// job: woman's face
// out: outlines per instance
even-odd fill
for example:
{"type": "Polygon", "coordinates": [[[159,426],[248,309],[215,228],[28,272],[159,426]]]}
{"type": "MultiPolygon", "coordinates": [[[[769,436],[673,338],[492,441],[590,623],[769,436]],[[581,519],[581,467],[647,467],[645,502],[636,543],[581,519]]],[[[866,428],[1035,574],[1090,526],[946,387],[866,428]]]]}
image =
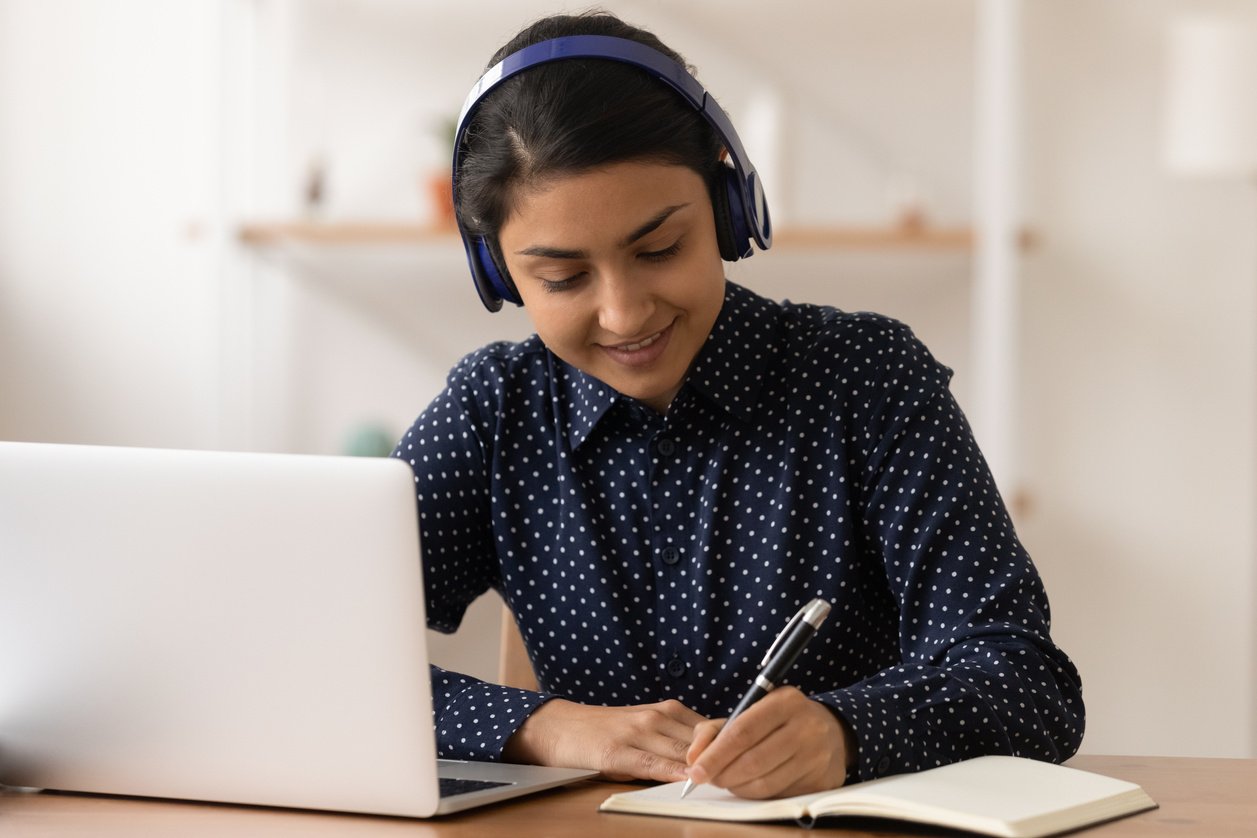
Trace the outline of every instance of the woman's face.
{"type": "Polygon", "coordinates": [[[713,326],[724,300],[724,273],[716,239],[712,207],[705,182],[695,171],[682,166],[628,161],[590,172],[554,178],[524,189],[498,235],[504,259],[536,331],[548,348],[564,361],[662,413],[666,411],[713,326]]]}

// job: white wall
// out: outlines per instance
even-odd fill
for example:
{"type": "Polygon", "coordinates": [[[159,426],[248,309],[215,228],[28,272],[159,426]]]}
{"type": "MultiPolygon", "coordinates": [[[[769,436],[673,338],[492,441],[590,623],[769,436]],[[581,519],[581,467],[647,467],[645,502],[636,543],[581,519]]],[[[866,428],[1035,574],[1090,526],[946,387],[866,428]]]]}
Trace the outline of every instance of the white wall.
{"type": "Polygon", "coordinates": [[[212,0],[167,4],[153,2],[109,4],[0,1],[0,438],[58,441],[208,446],[215,443],[219,412],[217,247],[211,227],[217,196],[218,12],[212,0]]]}
{"type": "MultiPolygon", "coordinates": [[[[341,451],[352,428],[377,423],[398,434],[436,390],[452,360],[487,339],[526,333],[520,312],[490,317],[477,309],[456,244],[330,253],[306,247],[255,252],[234,245],[234,224],[251,214],[286,217],[300,212],[301,178],[314,154],[328,161],[326,217],[425,217],[420,179],[446,162],[434,121],[455,110],[488,55],[526,19],[557,4],[309,0],[92,3],[87,0],[0,0],[0,438],[127,444],[341,451]],[[267,19],[251,30],[240,18],[255,9],[267,19]]],[[[1257,197],[1246,185],[1174,181],[1158,162],[1163,27],[1177,12],[1207,6],[1248,14],[1252,4],[1148,0],[1028,0],[1025,19],[1028,220],[1041,243],[1027,255],[1022,296],[1021,469],[1030,505],[1017,523],[1050,587],[1057,638],[1082,667],[1089,710],[1088,752],[1257,755],[1255,458],[1257,197]]],[[[894,216],[894,185],[911,179],[935,220],[961,223],[971,215],[973,3],[918,0],[803,1],[770,10],[746,0],[698,0],[684,4],[640,1],[608,4],[680,46],[742,127],[754,157],[778,178],[768,184],[780,221],[874,223],[894,216]],[[753,118],[775,109],[791,130],[753,118]]],[[[731,275],[768,294],[885,311],[908,321],[957,373],[956,393],[968,398],[969,259],[960,254],[790,253],[783,249],[734,267],[731,275]]],[[[438,655],[474,674],[492,673],[497,617],[490,603],[438,655]]]]}
{"type": "Polygon", "coordinates": [[[1027,184],[1031,224],[1043,240],[1027,260],[1024,290],[1024,469],[1035,508],[1020,527],[1050,585],[1058,637],[1083,670],[1089,714],[1086,750],[1239,756],[1257,754],[1254,502],[1257,269],[1257,193],[1252,184],[1179,180],[1166,173],[1160,159],[1166,25],[1178,14],[1219,10],[1257,26],[1257,9],[1250,3],[1198,3],[1067,0],[1027,6],[1027,184]]]}

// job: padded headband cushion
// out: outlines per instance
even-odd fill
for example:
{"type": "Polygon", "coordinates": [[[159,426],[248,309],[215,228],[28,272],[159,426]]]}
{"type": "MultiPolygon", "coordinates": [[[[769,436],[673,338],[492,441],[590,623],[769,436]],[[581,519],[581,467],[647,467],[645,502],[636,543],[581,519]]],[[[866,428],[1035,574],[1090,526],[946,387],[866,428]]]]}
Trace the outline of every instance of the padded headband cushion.
{"type": "MultiPolygon", "coordinates": [[[[637,66],[668,85],[695,108],[717,134],[728,154],[729,169],[718,174],[711,191],[721,257],[729,262],[753,255],[752,241],[762,249],[771,247],[771,222],[759,179],[728,117],[718,103],[684,67],[658,51],[629,39],[605,36],[585,35],[558,38],[525,47],[490,68],[475,84],[465,100],[456,131],[452,173],[457,184],[466,131],[480,102],[501,82],[521,72],[544,63],[571,58],[599,58],[637,66]]],[[[517,304],[523,304],[506,269],[495,261],[491,248],[482,238],[467,231],[459,220],[458,225],[475,285],[484,305],[491,311],[499,310],[504,299],[517,304]]]]}

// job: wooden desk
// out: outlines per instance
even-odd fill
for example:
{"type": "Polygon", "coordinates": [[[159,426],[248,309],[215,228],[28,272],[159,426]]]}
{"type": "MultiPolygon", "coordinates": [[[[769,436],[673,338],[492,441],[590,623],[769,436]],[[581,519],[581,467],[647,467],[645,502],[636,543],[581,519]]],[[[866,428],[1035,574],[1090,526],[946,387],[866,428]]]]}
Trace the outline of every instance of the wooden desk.
{"type": "MultiPolygon", "coordinates": [[[[6,838],[57,838],[82,835],[137,838],[149,836],[293,836],[363,838],[382,836],[412,836],[416,838],[532,838],[582,838],[597,836],[709,838],[830,834],[843,837],[958,834],[910,827],[897,831],[892,823],[806,832],[792,825],[735,824],[598,813],[597,806],[609,794],[632,787],[588,781],[575,786],[471,812],[427,821],[303,812],[261,808],[72,795],[0,793],[0,833],[6,838]]],[[[1140,783],[1162,808],[1094,827],[1081,834],[1101,836],[1200,836],[1204,838],[1257,837],[1257,760],[1086,756],[1073,759],[1069,765],[1140,783]]]]}

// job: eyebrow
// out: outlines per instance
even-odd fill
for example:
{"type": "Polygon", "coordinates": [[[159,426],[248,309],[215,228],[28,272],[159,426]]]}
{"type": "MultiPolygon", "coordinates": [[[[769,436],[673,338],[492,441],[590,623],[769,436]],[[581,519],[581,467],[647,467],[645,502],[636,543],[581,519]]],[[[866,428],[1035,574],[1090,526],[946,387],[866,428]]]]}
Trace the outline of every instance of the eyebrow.
{"type": "MultiPolygon", "coordinates": [[[[682,204],[669,206],[630,233],[618,244],[622,247],[627,247],[657,229],[670,217],[676,212],[688,206],[689,202],[682,204]]],[[[559,248],[542,245],[535,245],[516,252],[519,255],[558,259],[581,259],[588,258],[588,252],[583,250],[575,250],[559,248]]]]}

